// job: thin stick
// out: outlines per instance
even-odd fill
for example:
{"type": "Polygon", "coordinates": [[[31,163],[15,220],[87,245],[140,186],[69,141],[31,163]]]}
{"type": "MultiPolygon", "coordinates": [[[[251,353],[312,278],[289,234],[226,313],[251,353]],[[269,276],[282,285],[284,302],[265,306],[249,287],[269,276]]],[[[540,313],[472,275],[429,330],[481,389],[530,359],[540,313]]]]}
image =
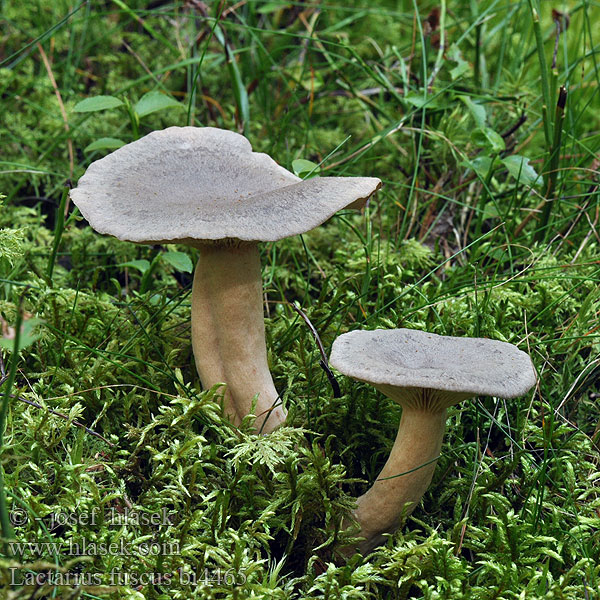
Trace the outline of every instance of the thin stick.
{"type": "Polygon", "coordinates": [[[550,155],[550,160],[547,187],[545,197],[545,203],[543,209],[540,226],[536,234],[536,241],[546,241],[548,237],[548,233],[550,224],[551,211],[554,199],[554,192],[556,184],[560,158],[560,152],[562,140],[562,131],[565,113],[565,109],[567,98],[567,90],[563,85],[560,90],[555,112],[554,129],[554,137],[550,155]]]}
{"type": "MultiPolygon", "coordinates": [[[[68,415],[46,407],[34,401],[29,400],[19,396],[11,394],[11,397],[39,409],[45,409],[50,413],[67,421],[70,421],[68,415]]],[[[113,448],[116,445],[105,438],[105,437],[89,428],[80,422],[73,419],[72,424],[77,427],[84,429],[89,434],[100,439],[113,448]]]]}
{"type": "Polygon", "coordinates": [[[65,222],[65,214],[69,196],[70,180],[65,187],[62,194],[58,209],[57,210],[52,249],[48,260],[46,276],[51,286],[52,284],[53,273],[54,269],[58,250],[64,230],[65,222]]]}
{"type": "MultiPolygon", "coordinates": [[[[61,94],[57,84],[48,58],[41,44],[39,42],[36,44],[39,51],[57,99],[67,135],[67,143],[69,158],[69,178],[72,179],[74,170],[74,160],[73,145],[70,133],[68,118],[61,94]]],[[[65,215],[68,210],[68,198],[65,208],[65,215]]]]}
{"type": "Polygon", "coordinates": [[[329,367],[327,356],[319,336],[315,328],[305,313],[294,303],[288,303],[303,319],[309,328],[315,340],[321,355],[320,365],[325,372],[332,387],[335,399],[341,397],[339,385],[335,377],[329,367]]]}
{"type": "MultiPolygon", "coordinates": [[[[115,444],[106,439],[106,438],[77,421],[72,421],[73,425],[82,428],[89,434],[99,438],[113,448],[115,444]]],[[[10,394],[9,396],[39,409],[45,409],[42,405],[36,402],[26,399],[14,394],[10,394]]],[[[6,375],[4,362],[0,354],[0,386],[8,379],[8,375],[6,375]]],[[[63,419],[68,420],[68,416],[52,409],[46,409],[50,413],[63,419]]],[[[83,392],[99,389],[111,387],[123,387],[129,384],[120,384],[116,386],[100,386],[100,387],[87,390],[83,390],[83,392]]],[[[62,396],[50,398],[52,400],[65,398],[82,392],[78,392],[62,396]]]]}

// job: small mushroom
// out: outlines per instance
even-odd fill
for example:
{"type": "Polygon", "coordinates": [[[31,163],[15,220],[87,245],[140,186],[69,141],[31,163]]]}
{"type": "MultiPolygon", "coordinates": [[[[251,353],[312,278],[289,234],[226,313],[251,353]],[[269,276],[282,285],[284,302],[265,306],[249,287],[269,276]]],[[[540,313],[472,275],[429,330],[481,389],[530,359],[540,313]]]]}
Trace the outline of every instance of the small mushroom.
{"type": "MultiPolygon", "coordinates": [[[[399,526],[402,518],[411,513],[430,484],[440,452],[445,426],[447,408],[463,400],[479,395],[513,398],[525,394],[536,382],[536,373],[529,356],[511,344],[490,339],[450,337],[409,329],[354,331],[340,336],[334,342],[329,363],[343,374],[368,383],[402,406],[402,415],[398,433],[389,457],[375,483],[358,500],[353,516],[360,526],[360,536],[364,539],[357,548],[364,555],[386,540],[384,534],[394,532],[399,526]]],[[[346,555],[353,550],[347,548],[342,550],[346,555]]]]}
{"type": "Polygon", "coordinates": [[[249,141],[238,133],[209,127],[171,127],[147,135],[92,163],[71,193],[71,198],[94,229],[121,239],[145,244],[178,243],[197,247],[200,255],[195,271],[192,295],[192,344],[198,372],[204,388],[226,382],[225,410],[235,425],[250,412],[254,397],[258,394],[255,410],[258,430],[269,432],[282,423],[286,416],[268,368],[263,313],[261,267],[257,242],[273,241],[309,231],[321,224],[342,208],[361,208],[382,183],[376,178],[346,177],[315,178],[303,181],[279,165],[266,154],[253,152],[249,141]]]}

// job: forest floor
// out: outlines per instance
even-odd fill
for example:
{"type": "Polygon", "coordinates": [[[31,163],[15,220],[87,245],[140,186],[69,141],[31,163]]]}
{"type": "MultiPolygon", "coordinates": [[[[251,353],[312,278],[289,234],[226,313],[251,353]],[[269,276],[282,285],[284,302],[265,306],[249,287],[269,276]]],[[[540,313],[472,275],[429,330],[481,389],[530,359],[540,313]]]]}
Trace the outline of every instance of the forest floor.
{"type": "Polygon", "coordinates": [[[489,1],[452,3],[364,0],[349,3],[104,0],[2,3],[3,36],[0,45],[1,154],[0,159],[0,315],[2,326],[0,440],[3,552],[0,562],[1,598],[240,599],[244,598],[423,599],[600,599],[600,39],[598,2],[489,1]],[[298,175],[380,177],[384,185],[363,211],[344,210],[313,232],[261,245],[269,367],[289,414],[287,426],[269,435],[255,436],[250,416],[237,429],[222,415],[222,387],[202,391],[190,345],[190,293],[197,250],[177,245],[141,246],[94,232],[67,196],[91,162],[149,132],[175,125],[212,126],[244,133],[254,147],[298,175]],[[451,336],[487,337],[512,343],[531,355],[539,379],[534,389],[516,400],[478,397],[451,408],[441,454],[429,491],[401,529],[371,555],[342,558],[334,551],[349,536],[338,527],[358,497],[373,483],[390,452],[402,409],[368,385],[334,373],[342,394],[336,397],[311,330],[294,305],[307,316],[328,354],[335,337],[350,330],[405,327],[451,336]]]}

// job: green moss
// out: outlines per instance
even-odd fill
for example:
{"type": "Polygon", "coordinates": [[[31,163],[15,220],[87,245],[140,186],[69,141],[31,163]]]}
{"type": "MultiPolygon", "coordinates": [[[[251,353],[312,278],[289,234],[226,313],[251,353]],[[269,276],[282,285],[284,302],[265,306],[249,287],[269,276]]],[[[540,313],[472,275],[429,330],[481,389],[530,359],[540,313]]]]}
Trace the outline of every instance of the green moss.
{"type": "MultiPolygon", "coordinates": [[[[599,598],[598,377],[600,287],[596,214],[598,135],[596,5],[573,7],[568,35],[560,38],[555,84],[569,87],[559,171],[547,247],[535,244],[536,210],[546,188],[518,183],[502,166],[476,177],[470,163],[491,156],[471,137],[476,122],[462,95],[485,109],[485,124],[505,137],[506,153],[526,156],[539,174],[548,170],[541,110],[539,72],[528,4],[464,3],[447,11],[445,52],[414,20],[414,3],[384,1],[320,7],[240,3],[215,25],[193,2],[150,7],[142,1],[122,4],[5,3],[0,90],[3,112],[3,205],[0,214],[0,315],[8,328],[15,323],[19,305],[40,322],[38,339],[20,353],[1,456],[10,510],[27,517],[15,526],[18,541],[62,544],[0,558],[2,585],[11,599],[32,597],[33,587],[8,587],[13,572],[98,573],[103,581],[43,589],[37,597],[130,598],[259,598],[436,599],[599,598]],[[50,281],[47,276],[60,197],[68,178],[75,180],[102,154],[82,151],[91,142],[106,135],[130,141],[136,137],[124,108],[88,114],[72,111],[82,98],[109,93],[134,102],[154,88],[180,99],[185,109],[157,112],[142,120],[139,133],[188,122],[188,105],[195,123],[242,130],[220,36],[233,50],[249,95],[250,122],[243,125],[256,150],[270,153],[286,168],[298,157],[323,162],[321,176],[374,175],[385,183],[365,212],[344,211],[310,233],[262,246],[269,365],[290,412],[289,426],[266,438],[251,435],[252,416],[237,431],[222,417],[222,389],[202,390],[194,367],[190,341],[190,276],[160,260],[145,292],[131,260],[150,260],[165,248],[135,245],[93,232],[71,206],[50,281]],[[337,530],[341,521],[378,474],[389,453],[402,410],[367,385],[336,376],[342,396],[335,398],[315,338],[289,303],[297,302],[320,336],[326,352],[340,333],[358,328],[411,327],[448,335],[484,336],[512,342],[531,354],[540,378],[536,390],[520,400],[476,399],[450,411],[443,449],[432,485],[412,517],[373,555],[342,560],[333,551],[351,535],[337,530]],[[68,116],[68,134],[52,83],[34,40],[39,35],[68,116]],[[127,512],[160,517],[156,523],[121,519],[127,512]],[[134,554],[98,550],[109,543],[129,545],[134,554]],[[145,551],[147,542],[166,543],[160,555],[145,551]],[[474,80],[478,47],[481,86],[474,80]],[[96,547],[83,557],[82,543],[96,547]],[[78,519],[96,514],[94,525],[78,519]]],[[[549,61],[554,32],[550,7],[541,6],[549,61]]],[[[437,3],[426,1],[418,4],[421,26],[437,3]]],[[[0,371],[6,372],[11,355],[4,352],[0,371]]]]}

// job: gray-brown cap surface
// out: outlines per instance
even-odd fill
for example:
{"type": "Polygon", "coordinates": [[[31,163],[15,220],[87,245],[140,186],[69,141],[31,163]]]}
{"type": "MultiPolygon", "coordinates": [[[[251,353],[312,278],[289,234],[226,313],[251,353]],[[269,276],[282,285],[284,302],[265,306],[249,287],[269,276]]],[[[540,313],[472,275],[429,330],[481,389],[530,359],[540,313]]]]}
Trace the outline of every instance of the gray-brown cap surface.
{"type": "Polygon", "coordinates": [[[147,135],[92,163],[71,192],[71,197],[89,223],[99,232],[113,235],[123,240],[144,243],[193,243],[203,240],[236,239],[248,241],[273,241],[305,232],[315,228],[344,207],[361,207],[381,185],[380,179],[367,177],[318,177],[303,181],[279,165],[266,154],[253,152],[249,140],[235,132],[209,127],[171,127],[147,135]]]}
{"type": "Polygon", "coordinates": [[[467,396],[487,395],[505,398],[517,397],[528,391],[536,383],[536,374],[529,355],[509,343],[483,338],[451,337],[410,329],[355,331],[342,335],[334,341],[330,359],[331,365],[344,374],[376,386],[389,386],[403,388],[424,388],[460,394],[467,396]]]}

